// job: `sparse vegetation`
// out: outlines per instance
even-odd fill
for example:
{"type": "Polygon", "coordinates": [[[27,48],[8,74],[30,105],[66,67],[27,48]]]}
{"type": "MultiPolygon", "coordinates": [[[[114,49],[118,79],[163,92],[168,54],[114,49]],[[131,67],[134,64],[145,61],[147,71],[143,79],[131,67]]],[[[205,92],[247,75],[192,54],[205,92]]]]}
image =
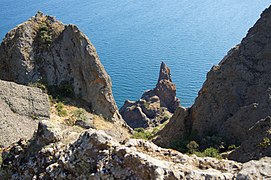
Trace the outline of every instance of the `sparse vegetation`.
{"type": "Polygon", "coordinates": [[[42,92],[47,93],[48,93],[47,87],[46,84],[40,82],[37,82],[33,83],[29,83],[28,86],[32,87],[36,87],[42,90],[42,92]]]}
{"type": "Polygon", "coordinates": [[[213,157],[219,159],[221,159],[222,158],[220,154],[218,149],[211,147],[206,149],[202,152],[196,152],[195,154],[200,157],[213,157]]]}
{"type": "Polygon", "coordinates": [[[45,81],[40,81],[33,83],[29,83],[28,85],[32,87],[36,87],[40,89],[45,93],[49,95],[49,99],[52,101],[58,102],[60,101],[64,101],[64,99],[68,97],[69,98],[73,98],[74,96],[73,86],[70,84],[66,82],[62,82],[61,84],[57,85],[47,85],[49,84],[45,81]]]}
{"type": "Polygon", "coordinates": [[[194,154],[192,153],[198,152],[199,146],[199,144],[195,141],[190,141],[186,146],[188,150],[188,153],[194,154]]]}
{"type": "Polygon", "coordinates": [[[220,159],[221,158],[221,153],[232,150],[236,149],[238,147],[234,144],[230,144],[232,145],[227,146],[227,143],[220,137],[215,135],[209,136],[207,136],[201,139],[198,138],[197,133],[198,132],[193,132],[188,136],[187,136],[182,139],[171,144],[171,148],[181,152],[184,153],[192,154],[196,154],[197,156],[204,157],[209,156],[207,157],[212,157],[220,159]]]}
{"type": "Polygon", "coordinates": [[[80,108],[77,109],[73,111],[72,112],[72,117],[73,117],[77,120],[87,121],[85,120],[87,120],[86,111],[84,109],[80,108]]]}
{"type": "Polygon", "coordinates": [[[268,148],[266,147],[271,146],[271,142],[269,138],[268,137],[264,137],[266,138],[263,138],[261,142],[260,141],[259,146],[263,148],[268,148]]]}
{"type": "Polygon", "coordinates": [[[234,145],[229,145],[228,148],[229,152],[230,150],[234,150],[239,147],[237,147],[237,146],[233,144],[234,145]]]}
{"type": "Polygon", "coordinates": [[[45,23],[42,23],[39,29],[39,36],[40,42],[46,45],[50,46],[50,45],[52,42],[52,36],[50,32],[50,30],[48,24],[44,22],[45,23]]]}
{"type": "Polygon", "coordinates": [[[68,114],[66,109],[64,109],[64,104],[62,102],[58,102],[55,106],[58,116],[64,117],[68,115],[68,114]]]}
{"type": "Polygon", "coordinates": [[[143,106],[147,109],[151,108],[150,107],[150,104],[148,102],[144,102],[143,106]]]}
{"type": "Polygon", "coordinates": [[[139,139],[143,139],[147,140],[151,138],[153,136],[152,132],[144,130],[143,128],[135,128],[135,130],[134,128],[135,132],[132,136],[131,138],[139,139]]]}
{"type": "Polygon", "coordinates": [[[72,85],[68,83],[62,83],[58,85],[49,85],[47,89],[48,89],[48,94],[52,95],[53,98],[60,101],[63,101],[63,99],[69,97],[69,98],[73,98],[74,97],[74,93],[72,85]]]}

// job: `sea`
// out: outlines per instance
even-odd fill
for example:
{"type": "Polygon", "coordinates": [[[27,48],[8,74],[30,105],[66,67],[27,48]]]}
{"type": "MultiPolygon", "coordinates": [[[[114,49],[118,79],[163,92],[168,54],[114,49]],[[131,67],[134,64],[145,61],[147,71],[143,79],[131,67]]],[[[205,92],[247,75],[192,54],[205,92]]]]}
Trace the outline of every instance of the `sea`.
{"type": "Polygon", "coordinates": [[[121,107],[126,99],[133,100],[139,99],[145,90],[154,88],[157,82],[160,64],[163,60],[170,67],[173,82],[177,85],[177,97],[180,98],[182,106],[188,107],[192,105],[196,97],[198,92],[206,78],[206,74],[212,66],[218,63],[232,47],[239,43],[260,16],[261,12],[270,5],[270,0],[244,0],[240,1],[232,0],[121,0],[19,0],[0,0],[0,39],[4,38],[5,34],[17,25],[25,21],[36,14],[37,11],[41,11],[45,14],[55,16],[59,20],[67,24],[76,24],[89,38],[96,48],[101,61],[112,80],[113,88],[113,93],[118,106],[121,107]]]}

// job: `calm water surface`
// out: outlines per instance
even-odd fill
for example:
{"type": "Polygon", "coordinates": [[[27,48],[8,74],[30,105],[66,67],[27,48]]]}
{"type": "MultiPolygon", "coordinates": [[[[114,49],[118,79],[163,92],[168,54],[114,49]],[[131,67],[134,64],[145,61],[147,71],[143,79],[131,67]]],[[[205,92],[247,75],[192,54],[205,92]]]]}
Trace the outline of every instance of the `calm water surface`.
{"type": "Polygon", "coordinates": [[[239,43],[246,34],[248,29],[254,24],[259,17],[261,12],[270,4],[270,0],[244,0],[240,1],[232,0],[152,0],[145,1],[141,0],[106,0],[102,1],[86,0],[46,0],[42,1],[32,0],[0,0],[0,37],[3,38],[8,31],[18,24],[23,22],[40,10],[46,14],[55,16],[60,20],[66,23],[76,24],[90,39],[95,46],[102,62],[110,76],[113,82],[113,92],[117,103],[120,108],[125,99],[135,100],[141,97],[142,93],[146,90],[154,87],[157,81],[160,63],[163,59],[171,69],[172,77],[177,86],[177,95],[181,100],[182,105],[189,106],[193,103],[198,91],[201,87],[206,77],[206,74],[212,66],[220,61],[230,48],[239,43]]]}

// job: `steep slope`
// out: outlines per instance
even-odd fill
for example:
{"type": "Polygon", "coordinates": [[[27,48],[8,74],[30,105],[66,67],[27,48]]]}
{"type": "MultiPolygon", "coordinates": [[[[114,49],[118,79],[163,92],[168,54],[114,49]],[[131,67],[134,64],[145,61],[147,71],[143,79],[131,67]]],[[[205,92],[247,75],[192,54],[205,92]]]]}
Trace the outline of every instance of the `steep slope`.
{"type": "Polygon", "coordinates": [[[49,120],[50,116],[50,107],[48,97],[46,94],[42,93],[40,89],[32,87],[28,87],[14,83],[0,80],[0,146],[7,146],[17,141],[21,138],[25,138],[30,139],[38,128],[38,124],[39,120],[49,120]]]}
{"type": "Polygon", "coordinates": [[[120,112],[123,118],[127,123],[127,124],[133,128],[144,128],[153,127],[158,125],[164,122],[169,119],[176,109],[180,104],[179,98],[176,98],[176,86],[172,81],[169,66],[168,68],[164,62],[162,62],[160,68],[159,78],[155,88],[151,90],[146,91],[138,101],[132,101],[126,100],[123,106],[121,107],[120,112]]]}
{"type": "Polygon", "coordinates": [[[271,174],[270,164],[271,158],[264,158],[259,161],[253,161],[243,164],[232,161],[209,158],[201,158],[194,156],[185,155],[173,150],[165,149],[159,147],[147,141],[131,139],[122,145],[103,132],[91,129],[82,133],[75,132],[72,134],[67,134],[60,131],[55,131],[57,126],[48,129],[48,125],[41,123],[37,134],[29,143],[22,140],[12,146],[3,153],[3,159],[4,165],[2,171],[0,171],[0,177],[8,179],[72,179],[140,179],[151,179],[149,180],[164,179],[168,180],[177,179],[263,179],[270,178],[271,174]]]}
{"type": "Polygon", "coordinates": [[[155,141],[158,145],[169,146],[172,141],[181,139],[186,134],[196,133],[200,138],[210,134],[220,136],[232,143],[237,143],[246,140],[249,134],[249,129],[258,121],[265,118],[271,114],[271,110],[270,106],[271,100],[271,84],[270,80],[271,76],[271,6],[262,13],[261,17],[256,23],[248,32],[246,36],[241,43],[228,52],[219,64],[213,67],[207,75],[207,79],[204,83],[192,107],[187,109],[183,108],[178,109],[168,125],[161,131],[155,141]]]}
{"type": "Polygon", "coordinates": [[[99,59],[96,50],[88,38],[74,25],[65,25],[58,21],[53,17],[43,15],[41,12],[24,23],[17,26],[6,35],[0,47],[0,79],[15,82],[26,85],[33,83],[41,83],[50,86],[62,86],[67,91],[72,90],[75,97],[85,100],[91,110],[97,114],[101,114],[106,118],[113,120],[117,120],[121,119],[112,94],[110,77],[109,77],[99,59]]]}

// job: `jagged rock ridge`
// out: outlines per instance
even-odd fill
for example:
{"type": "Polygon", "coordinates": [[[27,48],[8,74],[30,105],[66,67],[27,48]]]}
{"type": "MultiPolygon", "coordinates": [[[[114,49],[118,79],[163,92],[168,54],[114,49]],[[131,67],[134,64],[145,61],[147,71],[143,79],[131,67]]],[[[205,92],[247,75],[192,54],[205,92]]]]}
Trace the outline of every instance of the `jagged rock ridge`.
{"type": "Polygon", "coordinates": [[[180,104],[179,98],[176,98],[176,86],[172,81],[169,67],[162,61],[160,69],[159,78],[155,88],[151,90],[146,91],[142,96],[140,100],[136,101],[132,101],[126,100],[123,106],[121,107],[120,112],[123,118],[127,123],[127,124],[133,128],[144,128],[156,126],[162,123],[168,119],[180,104]]]}
{"type": "Polygon", "coordinates": [[[0,79],[9,81],[13,81],[17,83],[26,85],[37,82],[44,83],[48,85],[64,85],[71,86],[75,96],[84,100],[88,103],[91,110],[97,114],[101,114],[106,118],[113,120],[121,119],[112,94],[110,77],[109,77],[99,59],[95,48],[87,37],[74,25],[65,25],[58,21],[53,17],[43,15],[41,12],[24,23],[19,25],[7,33],[0,47],[0,79]]]}
{"type": "Polygon", "coordinates": [[[62,138],[67,140],[60,140],[59,135],[50,129],[45,129],[36,135],[30,143],[22,140],[15,144],[7,151],[3,152],[4,166],[1,176],[10,179],[69,179],[160,179],[249,179],[264,179],[270,177],[270,168],[271,158],[264,158],[259,161],[253,161],[243,164],[232,161],[209,158],[201,158],[194,156],[184,155],[176,151],[161,148],[148,141],[131,139],[122,145],[103,132],[91,129],[82,133],[79,137],[79,132],[71,138],[68,136],[62,138]],[[45,135],[51,132],[51,138],[44,139],[45,135]],[[37,151],[33,153],[33,147],[37,151]]]}
{"type": "MultiPolygon", "coordinates": [[[[181,108],[177,109],[167,126],[161,131],[155,141],[158,144],[169,147],[171,142],[182,138],[185,134],[196,133],[201,137],[210,134],[214,134],[223,137],[232,143],[242,142],[252,135],[249,129],[262,119],[264,119],[271,114],[271,110],[270,105],[271,101],[271,86],[270,82],[271,74],[271,65],[270,61],[271,57],[271,6],[262,13],[261,17],[256,23],[248,32],[246,36],[239,45],[230,50],[220,63],[212,68],[207,75],[207,79],[204,83],[194,103],[191,108],[181,108]]],[[[249,159],[260,158],[257,156],[249,156],[249,159]]],[[[271,151],[263,155],[271,156],[271,151]]]]}

